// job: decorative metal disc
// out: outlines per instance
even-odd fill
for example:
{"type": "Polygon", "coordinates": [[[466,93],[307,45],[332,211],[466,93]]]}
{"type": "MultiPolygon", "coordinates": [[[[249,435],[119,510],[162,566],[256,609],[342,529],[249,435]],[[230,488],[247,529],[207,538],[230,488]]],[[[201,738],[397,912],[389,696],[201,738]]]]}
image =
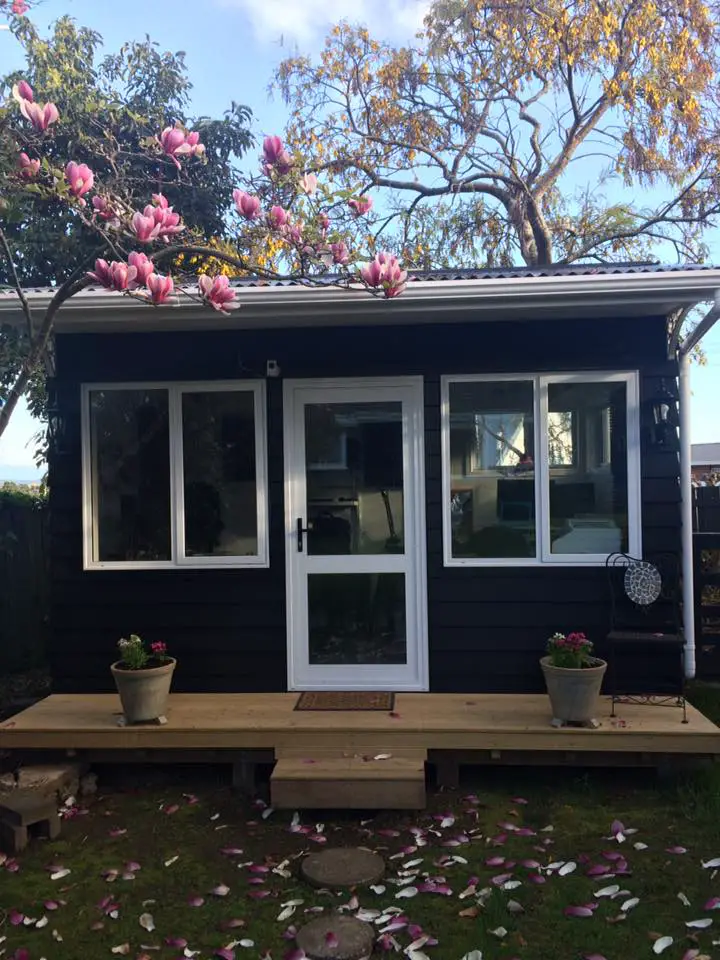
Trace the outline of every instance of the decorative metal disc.
{"type": "Polygon", "coordinates": [[[662,588],[662,581],[660,573],[654,565],[645,561],[639,561],[627,565],[624,577],[624,587],[626,594],[630,600],[639,605],[643,606],[652,604],[659,598],[662,588]]]}

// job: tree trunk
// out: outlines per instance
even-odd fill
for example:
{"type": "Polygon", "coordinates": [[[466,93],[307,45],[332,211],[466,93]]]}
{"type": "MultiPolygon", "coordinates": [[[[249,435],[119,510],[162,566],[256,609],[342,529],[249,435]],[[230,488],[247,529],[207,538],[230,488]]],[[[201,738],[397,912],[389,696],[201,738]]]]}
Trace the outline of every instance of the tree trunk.
{"type": "Polygon", "coordinates": [[[518,238],[521,254],[526,264],[533,267],[549,265],[553,262],[551,237],[543,216],[534,198],[526,193],[518,191],[512,195],[507,211],[518,238]]]}

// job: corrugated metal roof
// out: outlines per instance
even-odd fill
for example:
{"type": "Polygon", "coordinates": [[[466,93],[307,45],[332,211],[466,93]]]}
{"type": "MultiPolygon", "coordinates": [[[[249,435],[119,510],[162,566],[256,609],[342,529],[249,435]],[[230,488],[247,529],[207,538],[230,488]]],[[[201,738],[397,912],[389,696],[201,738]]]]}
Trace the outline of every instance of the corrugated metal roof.
{"type": "MultiPolygon", "coordinates": [[[[624,262],[599,265],[593,264],[552,265],[540,267],[519,266],[490,268],[465,268],[453,270],[408,271],[408,283],[475,281],[482,280],[515,279],[572,276],[593,276],[666,273],[715,270],[719,268],[710,264],[667,265],[650,262],[624,262]]],[[[234,278],[231,282],[232,286],[240,288],[267,287],[298,287],[332,285],[342,278],[336,274],[326,274],[321,277],[313,277],[310,282],[297,279],[234,278]]],[[[54,289],[49,286],[27,288],[27,293],[50,294],[54,289]]],[[[15,297],[16,293],[10,287],[0,291],[0,297],[15,297]]],[[[104,288],[93,285],[84,289],[88,292],[97,292],[104,288]]]]}

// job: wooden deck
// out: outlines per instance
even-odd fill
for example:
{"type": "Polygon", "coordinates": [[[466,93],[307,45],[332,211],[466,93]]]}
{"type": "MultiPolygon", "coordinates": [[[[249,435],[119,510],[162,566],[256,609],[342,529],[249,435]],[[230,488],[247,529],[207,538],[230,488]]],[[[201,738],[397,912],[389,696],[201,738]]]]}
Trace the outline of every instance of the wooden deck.
{"type": "Polygon", "coordinates": [[[398,750],[413,748],[430,751],[487,752],[495,759],[507,752],[547,754],[546,761],[563,754],[662,754],[720,756],[720,729],[693,707],[688,705],[688,724],[682,724],[682,711],[674,706],[618,705],[618,720],[610,718],[610,701],[603,699],[598,729],[555,729],[550,726],[549,702],[545,695],[429,694],[397,694],[395,716],[382,712],[295,712],[296,693],[275,694],[171,694],[166,726],[118,727],[119,705],[116,695],[53,695],[0,724],[0,749],[28,751],[203,751],[271,750],[281,757],[287,748],[313,755],[311,751],[398,750]]]}

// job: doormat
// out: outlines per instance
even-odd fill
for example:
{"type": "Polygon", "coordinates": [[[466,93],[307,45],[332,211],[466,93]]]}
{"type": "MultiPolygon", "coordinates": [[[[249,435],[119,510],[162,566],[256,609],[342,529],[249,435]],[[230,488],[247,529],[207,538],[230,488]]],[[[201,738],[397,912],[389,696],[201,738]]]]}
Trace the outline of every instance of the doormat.
{"type": "Polygon", "coordinates": [[[377,711],[392,712],[394,708],[395,694],[391,692],[347,691],[305,691],[300,694],[294,709],[300,711],[377,711]]]}

